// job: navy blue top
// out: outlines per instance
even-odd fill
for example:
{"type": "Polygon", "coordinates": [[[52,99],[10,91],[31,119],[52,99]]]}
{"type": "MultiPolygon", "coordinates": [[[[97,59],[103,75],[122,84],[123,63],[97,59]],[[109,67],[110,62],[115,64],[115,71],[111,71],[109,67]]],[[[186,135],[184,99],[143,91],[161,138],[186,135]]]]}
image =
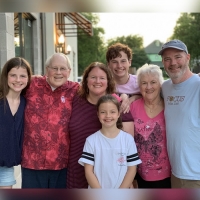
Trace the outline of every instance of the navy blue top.
{"type": "Polygon", "coordinates": [[[3,99],[0,99],[0,166],[5,166],[10,167],[18,165],[21,163],[22,144],[24,125],[24,110],[26,102],[24,97],[21,94],[20,99],[20,104],[17,111],[14,116],[12,114],[7,100],[7,98],[5,104],[3,99]]]}

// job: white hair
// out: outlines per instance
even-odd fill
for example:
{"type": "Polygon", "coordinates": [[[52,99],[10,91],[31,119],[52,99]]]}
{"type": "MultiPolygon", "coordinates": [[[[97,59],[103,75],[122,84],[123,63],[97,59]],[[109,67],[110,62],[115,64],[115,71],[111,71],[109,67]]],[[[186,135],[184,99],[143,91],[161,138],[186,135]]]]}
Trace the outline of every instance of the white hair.
{"type": "Polygon", "coordinates": [[[161,86],[164,80],[162,71],[159,66],[151,64],[146,64],[144,65],[137,70],[137,78],[138,86],[139,84],[140,86],[141,76],[147,74],[155,75],[157,76],[161,86]]]}
{"type": "Polygon", "coordinates": [[[57,55],[64,57],[66,60],[67,66],[70,70],[71,68],[71,64],[69,59],[65,54],[61,53],[54,53],[54,54],[47,58],[46,62],[45,63],[45,67],[47,67],[51,65],[51,62],[54,56],[59,56],[57,55]]]}

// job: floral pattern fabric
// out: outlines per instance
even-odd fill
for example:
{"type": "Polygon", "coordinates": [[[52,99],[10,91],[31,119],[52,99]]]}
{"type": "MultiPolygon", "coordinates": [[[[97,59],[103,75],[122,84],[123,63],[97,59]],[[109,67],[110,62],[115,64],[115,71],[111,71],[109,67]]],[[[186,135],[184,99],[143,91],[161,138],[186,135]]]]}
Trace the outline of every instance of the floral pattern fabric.
{"type": "Polygon", "coordinates": [[[77,91],[79,84],[74,82],[68,81],[63,85],[57,88],[53,92],[50,86],[47,82],[45,77],[35,77],[31,82],[30,87],[27,92],[26,97],[27,102],[25,110],[25,122],[24,137],[22,157],[22,167],[38,170],[59,170],[67,167],[68,162],[69,146],[70,141],[69,140],[68,126],[71,115],[72,107],[72,101],[74,96],[77,91]]]}

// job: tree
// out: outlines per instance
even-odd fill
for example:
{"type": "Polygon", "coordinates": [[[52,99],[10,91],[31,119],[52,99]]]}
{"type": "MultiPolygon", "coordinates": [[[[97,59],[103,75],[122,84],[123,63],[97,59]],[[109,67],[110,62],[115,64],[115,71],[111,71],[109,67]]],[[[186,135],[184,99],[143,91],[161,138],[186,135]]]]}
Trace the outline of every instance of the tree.
{"type": "Polygon", "coordinates": [[[193,72],[200,72],[200,27],[200,13],[190,13],[192,14],[186,13],[182,13],[179,19],[177,20],[176,25],[174,29],[173,35],[169,38],[172,39],[178,39],[182,41],[186,44],[188,48],[188,52],[190,53],[191,57],[190,66],[193,72]]]}
{"type": "Polygon", "coordinates": [[[105,62],[105,47],[103,39],[104,29],[100,27],[97,27],[98,21],[99,23],[99,18],[96,14],[90,13],[81,13],[82,15],[92,22],[93,28],[93,36],[83,35],[78,35],[78,72],[79,76],[81,76],[84,70],[90,63],[98,61],[99,62],[105,62]]]}
{"type": "Polygon", "coordinates": [[[109,39],[107,43],[108,44],[107,47],[108,47],[113,44],[119,42],[127,45],[131,48],[133,52],[133,56],[132,60],[131,67],[135,67],[138,68],[145,64],[146,63],[150,63],[150,61],[147,56],[144,50],[143,43],[143,38],[137,35],[130,35],[128,36],[123,36],[112,39],[109,39]]]}

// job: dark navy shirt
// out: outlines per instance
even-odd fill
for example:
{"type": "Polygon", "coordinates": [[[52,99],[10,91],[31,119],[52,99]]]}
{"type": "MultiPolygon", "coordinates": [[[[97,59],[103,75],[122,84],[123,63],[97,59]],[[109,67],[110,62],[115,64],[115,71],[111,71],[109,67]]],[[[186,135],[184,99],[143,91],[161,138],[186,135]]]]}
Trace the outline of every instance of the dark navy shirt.
{"type": "Polygon", "coordinates": [[[5,104],[3,99],[0,99],[0,166],[12,167],[13,166],[19,165],[21,162],[22,142],[23,138],[24,120],[24,110],[26,102],[24,97],[21,94],[20,99],[20,104],[17,111],[14,116],[12,114],[7,100],[7,98],[5,104]]]}

